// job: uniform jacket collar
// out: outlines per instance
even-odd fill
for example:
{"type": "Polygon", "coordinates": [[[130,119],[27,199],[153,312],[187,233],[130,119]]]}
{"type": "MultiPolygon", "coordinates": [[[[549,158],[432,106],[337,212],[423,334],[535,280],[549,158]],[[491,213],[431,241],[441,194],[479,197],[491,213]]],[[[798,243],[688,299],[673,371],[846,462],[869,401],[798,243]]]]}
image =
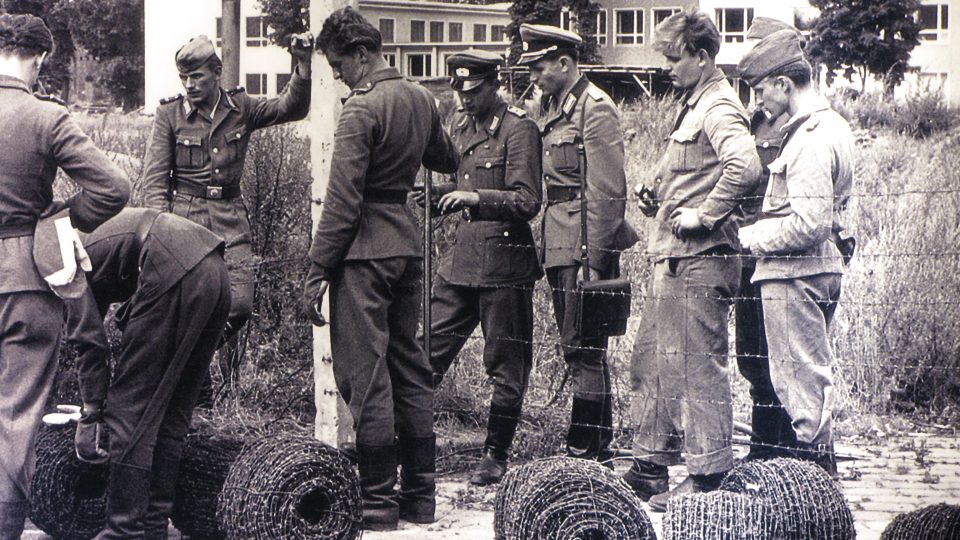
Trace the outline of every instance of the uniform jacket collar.
{"type": "MultiPolygon", "coordinates": [[[[494,137],[497,133],[502,125],[504,116],[508,107],[507,103],[500,99],[493,113],[485,123],[481,131],[485,131],[490,137],[494,137]]],[[[465,114],[455,128],[459,131],[464,131],[473,123],[471,115],[465,114]]]]}
{"type": "Polygon", "coordinates": [[[352,90],[348,96],[344,101],[355,95],[364,94],[372,90],[378,83],[386,80],[403,78],[402,76],[394,67],[387,67],[370,73],[364,76],[352,90]]]}
{"type": "Polygon", "coordinates": [[[793,132],[809,119],[819,113],[830,109],[830,105],[825,98],[818,96],[818,99],[808,107],[800,110],[787,121],[781,128],[781,132],[785,134],[793,132]]]}
{"type": "Polygon", "coordinates": [[[581,75],[577,81],[558,103],[559,103],[559,108],[563,115],[569,117],[572,115],[577,103],[582,95],[589,85],[589,81],[585,76],[581,75]]]}
{"type": "Polygon", "coordinates": [[[0,75],[0,88],[20,89],[30,94],[30,90],[25,81],[15,77],[7,75],[0,75]]]}
{"type": "MultiPolygon", "coordinates": [[[[217,112],[219,112],[222,106],[226,109],[237,110],[238,112],[239,109],[229,93],[222,88],[219,89],[220,94],[217,106],[217,112]]],[[[193,106],[186,98],[183,98],[184,115],[188,117],[192,116],[198,109],[193,106]]]]}
{"type": "Polygon", "coordinates": [[[716,87],[716,85],[725,79],[723,72],[719,68],[715,68],[714,72],[710,76],[705,82],[693,90],[685,100],[684,105],[691,108],[696,106],[700,99],[709,91],[716,87]]]}

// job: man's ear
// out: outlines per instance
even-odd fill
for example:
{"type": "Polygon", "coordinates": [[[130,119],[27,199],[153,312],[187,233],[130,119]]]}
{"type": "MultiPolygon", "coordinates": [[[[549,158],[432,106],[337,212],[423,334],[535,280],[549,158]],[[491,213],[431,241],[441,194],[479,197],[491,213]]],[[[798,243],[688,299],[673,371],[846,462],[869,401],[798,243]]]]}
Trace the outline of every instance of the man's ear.
{"type": "Polygon", "coordinates": [[[356,49],[357,57],[361,64],[365,64],[369,62],[370,54],[365,45],[359,45],[356,49]]]}
{"type": "Polygon", "coordinates": [[[706,65],[710,58],[709,53],[703,49],[699,49],[697,52],[698,61],[698,65],[702,67],[706,65]]]}

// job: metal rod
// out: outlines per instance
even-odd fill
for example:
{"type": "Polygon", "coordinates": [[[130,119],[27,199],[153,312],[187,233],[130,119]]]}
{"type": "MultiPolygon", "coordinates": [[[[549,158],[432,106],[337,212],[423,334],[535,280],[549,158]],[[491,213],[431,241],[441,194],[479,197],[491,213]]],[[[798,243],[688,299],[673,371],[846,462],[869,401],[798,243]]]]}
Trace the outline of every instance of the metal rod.
{"type": "Polygon", "coordinates": [[[430,362],[432,346],[431,339],[432,314],[431,305],[432,275],[432,171],[427,170],[424,185],[424,211],[423,268],[424,272],[423,283],[423,340],[424,352],[428,366],[430,362]]]}

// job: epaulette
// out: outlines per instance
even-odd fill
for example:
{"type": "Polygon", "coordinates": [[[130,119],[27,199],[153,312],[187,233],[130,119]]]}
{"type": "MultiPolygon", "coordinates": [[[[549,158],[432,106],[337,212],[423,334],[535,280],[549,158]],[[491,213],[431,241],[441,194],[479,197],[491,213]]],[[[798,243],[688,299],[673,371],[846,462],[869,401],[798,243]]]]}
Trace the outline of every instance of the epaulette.
{"type": "Polygon", "coordinates": [[[40,100],[54,103],[62,106],[66,106],[66,102],[57,96],[53,95],[45,94],[34,94],[36,98],[40,100]]]}
{"type": "Polygon", "coordinates": [[[183,98],[183,94],[177,94],[177,95],[161,99],[160,102],[161,105],[165,105],[179,100],[183,98]]]}
{"type": "Polygon", "coordinates": [[[522,118],[527,116],[526,111],[518,107],[511,105],[507,107],[507,111],[516,116],[522,118]]]}
{"type": "Polygon", "coordinates": [[[805,128],[807,132],[811,132],[817,129],[820,123],[820,118],[814,114],[808,119],[806,123],[805,128]]]}
{"type": "Polygon", "coordinates": [[[237,86],[237,87],[230,89],[224,91],[229,95],[232,96],[238,93],[245,92],[245,87],[241,86],[237,86]]]}
{"type": "Polygon", "coordinates": [[[587,94],[596,101],[600,101],[603,99],[604,95],[603,91],[596,87],[592,85],[587,87],[587,94]]]}
{"type": "Polygon", "coordinates": [[[365,85],[352,89],[350,96],[366,94],[374,88],[375,83],[369,80],[365,85]]]}

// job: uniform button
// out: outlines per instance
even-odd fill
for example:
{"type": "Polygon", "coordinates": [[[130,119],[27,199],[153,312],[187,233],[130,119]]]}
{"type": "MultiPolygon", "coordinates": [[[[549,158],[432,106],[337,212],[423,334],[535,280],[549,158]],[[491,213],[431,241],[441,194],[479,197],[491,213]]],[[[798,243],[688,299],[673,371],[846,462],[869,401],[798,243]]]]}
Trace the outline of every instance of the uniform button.
{"type": "Polygon", "coordinates": [[[655,179],[655,183],[658,184],[662,183],[661,182],[661,177],[660,179],[659,177],[655,179]]]}
{"type": "Polygon", "coordinates": [[[221,169],[218,168],[214,169],[214,174],[220,174],[220,170],[221,169]]]}
{"type": "Polygon", "coordinates": [[[237,133],[236,135],[235,133],[235,138],[238,139],[239,139],[243,136],[239,133],[237,133]]]}
{"type": "Polygon", "coordinates": [[[489,169],[489,168],[493,167],[492,166],[491,162],[486,162],[485,164],[485,168],[489,169]]]}
{"type": "Polygon", "coordinates": [[[212,149],[212,153],[217,154],[219,151],[220,150],[216,147],[215,147],[212,149]]]}
{"type": "Polygon", "coordinates": [[[546,150],[545,153],[546,156],[550,156],[550,151],[548,150],[546,150]]]}
{"type": "Polygon", "coordinates": [[[486,149],[489,149],[489,145],[484,145],[485,150],[486,149]]]}
{"type": "Polygon", "coordinates": [[[509,231],[504,231],[503,236],[508,237],[509,235],[509,231]]]}
{"type": "Polygon", "coordinates": [[[762,148],[768,148],[769,146],[769,142],[765,141],[762,144],[762,148]]]}
{"type": "Polygon", "coordinates": [[[468,151],[467,155],[470,156],[474,153],[473,152],[472,150],[470,151],[468,151]]]}
{"type": "Polygon", "coordinates": [[[469,173],[468,173],[464,175],[464,178],[465,180],[470,178],[470,177],[469,173]]]}

